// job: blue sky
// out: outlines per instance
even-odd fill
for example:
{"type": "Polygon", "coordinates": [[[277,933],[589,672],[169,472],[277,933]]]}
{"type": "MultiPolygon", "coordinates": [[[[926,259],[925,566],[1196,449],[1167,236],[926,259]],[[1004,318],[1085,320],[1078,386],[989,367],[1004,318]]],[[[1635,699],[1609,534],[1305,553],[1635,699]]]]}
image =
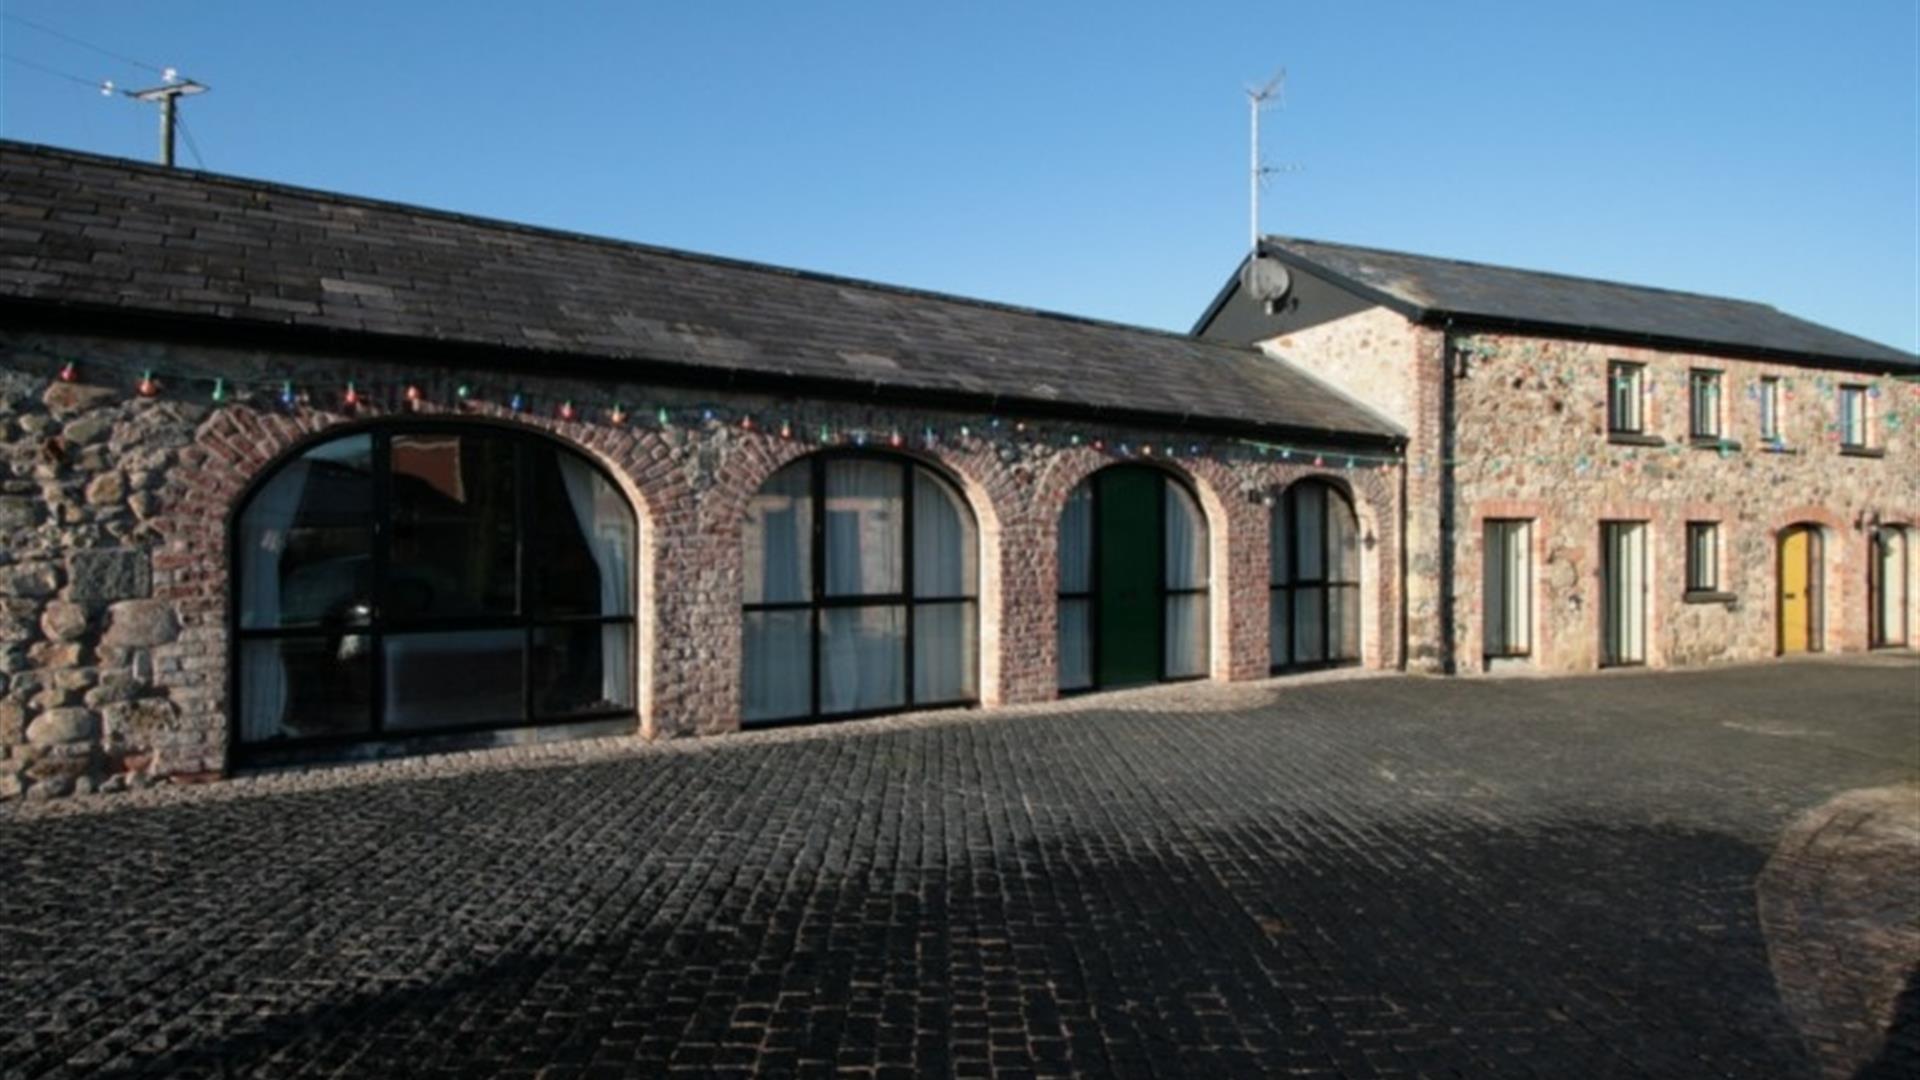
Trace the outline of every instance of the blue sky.
{"type": "MultiPolygon", "coordinates": [[[[209,169],[1162,327],[1186,329],[1230,272],[1246,245],[1246,117],[1241,87],[1287,67],[1287,107],[1268,116],[1269,161],[1301,166],[1269,187],[1264,224],[1269,231],[1745,297],[1906,349],[1920,349],[1920,10],[1912,0],[1799,3],[1298,3],[744,4],[340,2],[0,0],[1,10],[153,65],[173,65],[215,89],[187,106],[189,127],[209,169]]],[[[0,135],[137,158],[154,153],[153,111],[24,65],[131,85],[156,76],[7,19],[1,22],[0,135]]]]}

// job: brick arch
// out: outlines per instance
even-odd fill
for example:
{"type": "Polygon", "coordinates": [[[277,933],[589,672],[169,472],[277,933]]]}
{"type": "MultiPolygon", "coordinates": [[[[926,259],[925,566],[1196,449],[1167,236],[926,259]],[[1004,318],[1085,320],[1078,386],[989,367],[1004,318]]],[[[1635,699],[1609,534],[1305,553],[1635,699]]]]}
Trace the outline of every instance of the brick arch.
{"type": "MultiPolygon", "coordinates": [[[[1159,471],[1183,483],[1195,497],[1208,532],[1209,677],[1222,680],[1251,677],[1237,658],[1245,651],[1246,617],[1229,599],[1245,575],[1244,558],[1236,560],[1235,552],[1245,546],[1234,541],[1248,529],[1245,520],[1235,520],[1236,505],[1221,498],[1220,491],[1232,489],[1232,468],[1206,458],[1188,463],[1175,458],[1144,455],[1116,460],[1104,452],[1082,447],[1056,452],[1035,485],[1030,510],[1037,542],[1047,554],[1057,551],[1059,519],[1072,490],[1106,468],[1139,465],[1159,471]]],[[[1036,640],[1048,659],[1046,698],[1057,694],[1057,614],[1058,568],[1054,558],[1047,557],[1043,585],[1034,600],[1045,605],[1044,613],[1035,611],[1035,622],[1044,627],[1044,642],[1036,640]]],[[[1037,686],[1035,699],[1043,699],[1037,686]]]]}
{"type": "Polygon", "coordinates": [[[1820,504],[1806,504],[1778,513],[1771,520],[1767,535],[1770,540],[1764,573],[1767,601],[1773,608],[1774,645],[1777,649],[1780,631],[1779,608],[1779,550],[1783,534],[1797,526],[1816,525],[1819,531],[1819,565],[1821,576],[1820,647],[1823,652],[1859,647],[1863,642],[1848,614],[1857,605],[1864,609],[1864,576],[1859,583],[1854,581],[1856,564],[1863,566],[1863,554],[1855,549],[1865,544],[1850,541],[1851,526],[1837,513],[1820,504]]]}
{"type": "MultiPolygon", "coordinates": [[[[1377,470],[1363,470],[1357,475],[1335,473],[1311,466],[1305,470],[1287,475],[1277,487],[1279,493],[1306,482],[1321,483],[1344,495],[1355,516],[1356,541],[1360,546],[1360,580],[1361,636],[1359,666],[1376,668],[1386,664],[1387,640],[1385,629],[1396,621],[1384,604],[1392,592],[1388,585],[1396,576],[1398,566],[1389,566],[1391,530],[1382,526],[1393,519],[1386,511],[1391,505],[1391,494],[1384,491],[1377,470]]],[[[1263,506],[1270,530],[1273,510],[1263,506]]],[[[1261,545],[1261,554],[1266,557],[1271,548],[1261,545]]]]}
{"type": "MultiPolygon", "coordinates": [[[[974,515],[979,573],[978,596],[979,700],[984,707],[1021,699],[1011,688],[1019,653],[1006,605],[1017,590],[1008,588],[1009,561],[1005,556],[1018,534],[1019,483],[1012,470],[989,448],[939,444],[928,447],[877,445],[851,448],[878,456],[905,459],[927,467],[954,485],[974,515]]],[[[733,590],[724,602],[723,625],[731,627],[731,641],[725,652],[732,685],[715,691],[726,696],[732,726],[737,726],[740,711],[738,670],[742,661],[741,588],[744,582],[744,530],[750,500],[776,472],[794,462],[822,452],[849,450],[845,445],[824,446],[763,433],[742,434],[706,497],[705,515],[720,543],[712,554],[733,590]]]]}
{"type": "Polygon", "coordinates": [[[152,523],[162,542],[154,557],[157,596],[171,600],[183,628],[178,664],[159,654],[154,659],[174,673],[169,695],[192,702],[211,749],[203,769],[222,768],[230,759],[232,644],[228,624],[232,594],[232,524],[256,485],[313,444],[413,418],[536,432],[602,467],[633,507],[639,532],[636,574],[636,705],[643,737],[654,734],[655,692],[661,681],[656,614],[665,583],[656,508],[668,503],[676,494],[673,476],[647,467],[652,459],[646,444],[658,437],[653,433],[530,417],[483,405],[453,411],[429,406],[404,414],[363,410],[354,414],[308,409],[283,414],[240,404],[217,410],[199,425],[190,444],[179,450],[179,467],[159,490],[160,507],[152,523]]]}

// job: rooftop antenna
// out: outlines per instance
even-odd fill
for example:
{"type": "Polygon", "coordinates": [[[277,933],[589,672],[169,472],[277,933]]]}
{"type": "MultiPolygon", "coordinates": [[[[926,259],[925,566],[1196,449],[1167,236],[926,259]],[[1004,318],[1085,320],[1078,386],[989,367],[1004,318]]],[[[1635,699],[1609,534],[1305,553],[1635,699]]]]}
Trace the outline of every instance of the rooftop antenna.
{"type": "Polygon", "coordinates": [[[1279,170],[1264,166],[1260,151],[1260,115],[1273,102],[1284,104],[1285,69],[1283,67],[1261,87],[1247,87],[1250,119],[1250,246],[1254,255],[1258,254],[1261,233],[1259,207],[1261,189],[1266,177],[1279,170]]]}
{"type": "MultiPolygon", "coordinates": [[[[202,94],[210,88],[191,79],[182,79],[175,68],[169,67],[163,71],[164,85],[142,90],[123,91],[127,96],[140,101],[158,104],[160,108],[160,163],[167,167],[175,166],[175,141],[178,124],[178,102],[181,97],[202,94]]],[[[103,92],[111,93],[113,87],[112,82],[103,84],[103,92]]]]}
{"type": "Polygon", "coordinates": [[[1276,172],[1291,171],[1292,167],[1278,168],[1266,166],[1263,162],[1260,149],[1260,115],[1273,102],[1284,104],[1285,68],[1283,68],[1261,87],[1247,87],[1251,130],[1250,163],[1250,253],[1241,271],[1243,288],[1271,315],[1279,314],[1291,294],[1291,273],[1278,259],[1263,255],[1261,248],[1260,192],[1268,177],[1276,172]]]}

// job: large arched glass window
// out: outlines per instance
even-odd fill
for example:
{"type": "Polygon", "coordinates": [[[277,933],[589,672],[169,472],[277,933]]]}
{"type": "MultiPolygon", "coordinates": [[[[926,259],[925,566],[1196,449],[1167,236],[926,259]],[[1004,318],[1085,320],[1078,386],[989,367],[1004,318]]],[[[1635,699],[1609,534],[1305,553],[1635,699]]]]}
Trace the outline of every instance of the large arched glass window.
{"type": "Polygon", "coordinates": [[[744,536],[743,720],[748,723],[870,714],[912,707],[971,704],[977,699],[977,530],[972,512],[953,485],[934,471],[903,458],[869,454],[822,453],[791,463],[770,477],[750,502],[744,536]]]}
{"type": "Polygon", "coordinates": [[[1327,483],[1309,480],[1292,485],[1273,508],[1270,526],[1270,632],[1271,666],[1274,671],[1358,662],[1360,649],[1360,564],[1357,521],[1351,504],[1344,493],[1327,483]]]}
{"type": "Polygon", "coordinates": [[[1106,468],[1077,485],[1068,495],[1057,531],[1057,648],[1059,689],[1068,692],[1205,676],[1208,662],[1208,531],[1200,505],[1182,482],[1151,467],[1122,465],[1106,468]]]}
{"type": "Polygon", "coordinates": [[[635,708],[634,554],[638,527],[633,509],[609,477],[588,460],[538,435],[482,426],[422,423],[372,429],[317,443],[276,469],[252,490],[235,522],[236,731],[241,748],[412,735],[633,715],[635,708]]]}

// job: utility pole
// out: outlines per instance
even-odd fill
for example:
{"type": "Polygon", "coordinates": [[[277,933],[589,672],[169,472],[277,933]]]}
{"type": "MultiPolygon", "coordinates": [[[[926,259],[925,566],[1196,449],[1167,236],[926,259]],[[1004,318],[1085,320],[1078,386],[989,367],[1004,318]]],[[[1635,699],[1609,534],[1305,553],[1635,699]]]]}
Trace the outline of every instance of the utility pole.
{"type": "Polygon", "coordinates": [[[180,80],[170,67],[166,72],[167,84],[140,91],[126,91],[127,96],[144,102],[157,103],[160,107],[160,163],[170,168],[175,165],[175,145],[178,102],[179,98],[206,92],[209,88],[190,79],[180,80]]]}

